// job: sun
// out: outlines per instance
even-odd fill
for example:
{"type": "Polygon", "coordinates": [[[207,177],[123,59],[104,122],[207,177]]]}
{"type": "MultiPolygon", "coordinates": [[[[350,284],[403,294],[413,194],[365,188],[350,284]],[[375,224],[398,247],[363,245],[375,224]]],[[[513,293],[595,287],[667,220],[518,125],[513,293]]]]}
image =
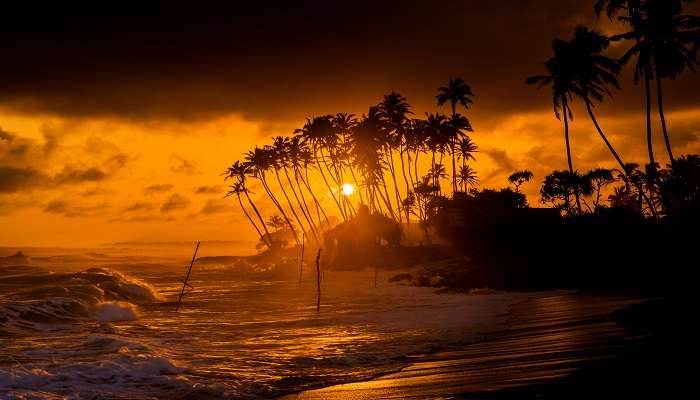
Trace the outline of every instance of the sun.
{"type": "Polygon", "coordinates": [[[345,196],[349,196],[353,194],[355,189],[353,185],[349,183],[344,183],[341,188],[342,192],[345,196]]]}

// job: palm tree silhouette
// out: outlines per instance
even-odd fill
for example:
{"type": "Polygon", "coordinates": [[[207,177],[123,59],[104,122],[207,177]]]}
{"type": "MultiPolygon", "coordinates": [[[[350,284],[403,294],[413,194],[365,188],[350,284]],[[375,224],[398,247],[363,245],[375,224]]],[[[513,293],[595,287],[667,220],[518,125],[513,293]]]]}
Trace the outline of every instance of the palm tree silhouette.
{"type": "Polygon", "coordinates": [[[240,206],[243,212],[251,224],[259,235],[262,242],[269,247],[270,249],[272,245],[271,241],[271,237],[264,223],[261,224],[266,233],[264,236],[262,232],[245,208],[241,199],[241,193],[248,192],[243,183],[244,182],[239,181],[231,185],[229,190],[224,197],[228,197],[235,194],[238,200],[240,206]]]}
{"type": "Polygon", "coordinates": [[[620,71],[618,62],[601,54],[609,45],[609,39],[595,30],[590,30],[582,25],[575,28],[574,36],[570,43],[574,59],[572,63],[575,67],[575,94],[583,100],[587,111],[598,133],[619,165],[623,169],[625,164],[602,130],[593,112],[594,101],[602,101],[606,94],[610,95],[609,85],[619,89],[620,88],[615,75],[620,71]]]}
{"type": "Polygon", "coordinates": [[[316,164],[330,195],[337,207],[343,219],[347,221],[347,216],[336,195],[336,192],[330,184],[323,170],[322,160],[327,170],[331,171],[326,161],[322,150],[330,136],[334,135],[334,128],[330,116],[309,118],[302,128],[295,130],[295,134],[301,135],[303,142],[310,144],[316,164]],[[319,160],[319,154],[321,154],[321,158],[319,160]]]}
{"type": "Polygon", "coordinates": [[[269,149],[260,148],[256,146],[253,150],[245,154],[245,161],[249,168],[249,171],[252,176],[260,180],[265,191],[278,209],[287,223],[294,237],[298,244],[300,243],[296,230],[279,202],[273,193],[266,179],[265,172],[266,171],[273,167],[274,160],[269,149]]]}
{"type": "Polygon", "coordinates": [[[280,179],[279,172],[280,168],[283,172],[295,199],[317,243],[319,238],[315,226],[308,216],[304,207],[304,203],[301,202],[288,173],[289,161],[288,152],[290,145],[290,138],[286,137],[278,136],[273,138],[273,143],[269,149],[272,154],[274,171],[281,189],[300,228],[304,231],[304,226],[295,209],[280,179]]]}
{"type": "MultiPolygon", "coordinates": [[[[559,39],[554,39],[552,43],[553,56],[543,63],[548,73],[547,75],[540,75],[532,76],[526,79],[525,83],[529,85],[537,84],[539,88],[547,85],[552,87],[552,98],[554,113],[557,119],[561,120],[563,115],[566,150],[568,166],[570,175],[574,175],[574,170],[573,166],[569,136],[569,126],[568,122],[573,116],[569,103],[569,101],[577,91],[575,80],[575,67],[572,63],[573,59],[571,55],[572,50],[569,42],[559,39]]],[[[582,210],[579,195],[576,193],[576,201],[579,214],[582,210]]]]}
{"type": "MultiPolygon", "coordinates": [[[[394,184],[397,203],[401,204],[402,201],[395,175],[393,155],[393,149],[397,147],[401,165],[401,171],[405,182],[407,195],[411,190],[405,171],[405,165],[403,156],[404,152],[403,148],[405,140],[406,126],[408,119],[408,115],[413,114],[410,110],[410,106],[404,97],[398,93],[392,91],[390,94],[384,96],[383,100],[377,106],[377,114],[381,122],[385,125],[386,133],[386,152],[389,157],[387,161],[394,184]]],[[[410,215],[406,212],[406,219],[409,220],[410,215]]]]}
{"type": "Polygon", "coordinates": [[[674,79],[687,69],[694,70],[697,50],[700,45],[700,17],[682,14],[682,0],[599,0],[594,8],[598,14],[605,10],[610,19],[626,10],[626,15],[618,18],[632,27],[630,32],[612,36],[612,40],[634,40],[635,44],[621,59],[626,62],[633,56],[637,56],[634,79],[636,84],[642,76],[645,81],[645,91],[647,98],[647,139],[651,164],[655,163],[650,142],[651,130],[650,126],[651,100],[650,80],[656,78],[657,100],[658,110],[666,148],[670,161],[674,161],[664,110],[662,79],[674,79]]]}
{"type": "Polygon", "coordinates": [[[227,196],[231,194],[237,194],[240,203],[240,193],[244,193],[249,203],[253,209],[262,227],[265,231],[265,241],[270,247],[273,243],[269,242],[270,235],[266,228],[265,223],[257,207],[252,200],[250,196],[251,191],[246,188],[246,179],[250,172],[248,165],[239,161],[235,161],[223,174],[225,176],[224,180],[233,179],[233,178],[237,179],[238,186],[232,187],[232,191],[227,194],[227,196]]]}
{"type": "Polygon", "coordinates": [[[478,186],[479,182],[478,175],[476,171],[467,165],[463,165],[460,169],[458,182],[463,188],[464,193],[469,191],[469,186],[478,186]]]}
{"type": "MultiPolygon", "coordinates": [[[[459,102],[466,110],[473,101],[469,98],[474,96],[469,85],[466,84],[461,77],[449,80],[448,85],[438,89],[438,94],[436,97],[439,107],[445,104],[449,101],[451,105],[452,117],[451,121],[453,130],[464,129],[462,130],[474,131],[466,117],[457,118],[456,106],[459,102]]],[[[455,146],[459,135],[455,132],[450,138],[450,143],[452,158],[452,179],[453,193],[457,191],[455,153],[455,146]]]]}

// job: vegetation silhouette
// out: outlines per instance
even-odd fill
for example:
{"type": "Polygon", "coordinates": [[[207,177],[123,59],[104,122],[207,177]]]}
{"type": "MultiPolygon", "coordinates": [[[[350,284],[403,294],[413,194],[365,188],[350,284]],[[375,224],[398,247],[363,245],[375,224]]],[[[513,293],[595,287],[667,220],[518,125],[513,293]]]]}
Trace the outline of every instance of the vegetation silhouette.
{"type": "MultiPolygon", "coordinates": [[[[350,268],[355,264],[386,266],[426,259],[419,252],[436,256],[434,240],[452,245],[447,253],[469,253],[473,259],[502,269],[483,273],[494,281],[514,285],[514,276],[532,285],[539,276],[541,286],[578,282],[570,276],[554,270],[556,264],[578,265],[588,257],[573,258],[576,243],[606,239],[630,247],[636,246],[632,239],[650,244],[644,259],[621,252],[638,264],[650,265],[655,258],[650,253],[682,255],[688,250],[677,245],[687,242],[688,232],[698,222],[700,161],[697,155],[674,156],[663,106],[662,79],[672,79],[695,67],[700,40],[700,18],[683,14],[683,0],[598,0],[592,9],[630,29],[611,38],[584,26],[576,26],[570,38],[552,40],[552,56],[543,63],[546,73],[526,78],[525,84],[551,87],[554,116],[563,123],[566,170],[556,170],[542,177],[538,203],[546,208],[534,208],[520,189],[536,178],[528,168],[507,177],[512,189],[481,189],[477,167],[478,148],[470,135],[475,131],[469,119],[458,112],[459,105],[466,111],[476,102],[473,90],[461,77],[451,78],[435,95],[437,106],[450,104],[450,114],[426,113],[417,118],[407,98],[393,90],[361,115],[341,113],[311,117],[290,136],[275,136],[269,145],[252,149],[225,171],[225,178],[234,180],[231,191],[261,239],[261,247],[283,249],[288,242],[300,247],[300,233],[309,249],[325,248],[327,266],[350,268]],[[614,89],[622,90],[617,76],[634,57],[634,83],[645,81],[645,141],[649,162],[631,163],[616,148],[595,111],[614,89]],[[588,171],[576,170],[573,159],[577,148],[570,142],[570,126],[574,117],[571,105],[580,100],[592,124],[592,133],[598,135],[610,153],[615,168],[596,167],[588,171]],[[651,121],[651,80],[656,80],[657,105],[669,162],[662,168],[652,151],[653,129],[651,121]],[[268,231],[263,217],[251,197],[248,182],[261,186],[272,208],[274,234],[268,231]],[[530,267],[503,279],[515,266],[515,259],[506,260],[502,247],[522,256],[530,267]],[[607,54],[611,41],[630,41],[631,47],[618,60],[607,54]],[[419,226],[423,236],[411,247],[412,227],[419,226]],[[608,237],[611,231],[619,233],[624,239],[608,237]],[[342,189],[347,185],[355,189],[349,194],[342,189]],[[268,179],[271,174],[276,178],[275,188],[268,179]]],[[[630,264],[616,255],[603,262],[607,265],[630,264]]]]}

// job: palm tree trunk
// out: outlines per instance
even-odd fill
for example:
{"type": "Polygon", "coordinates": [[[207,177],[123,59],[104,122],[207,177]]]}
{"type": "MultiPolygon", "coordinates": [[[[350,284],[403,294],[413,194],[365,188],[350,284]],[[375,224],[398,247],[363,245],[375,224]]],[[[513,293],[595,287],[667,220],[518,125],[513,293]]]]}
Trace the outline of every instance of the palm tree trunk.
{"type": "Polygon", "coordinates": [[[313,214],[310,210],[307,202],[303,193],[304,191],[299,181],[298,172],[295,166],[293,170],[295,178],[295,182],[302,202],[307,214],[310,218],[312,223],[318,228],[321,223],[320,213],[318,211],[316,216],[318,217],[317,221],[313,219],[313,214]]]}
{"type": "MultiPolygon", "coordinates": [[[[401,204],[401,198],[397,182],[395,176],[395,172],[393,158],[393,154],[392,156],[393,151],[390,145],[387,145],[389,157],[390,174],[391,174],[394,185],[396,201],[399,208],[401,204]]],[[[402,220],[401,210],[398,211],[399,218],[398,222],[401,224],[402,220]]]]}
{"type": "Polygon", "coordinates": [[[242,202],[240,195],[240,193],[237,193],[237,197],[241,208],[251,224],[252,225],[259,235],[262,242],[266,244],[268,248],[272,247],[270,243],[268,243],[267,238],[263,235],[261,231],[258,227],[254,222],[249,214],[245,208],[242,202]]]}
{"type": "MultiPolygon", "coordinates": [[[[318,241],[318,236],[314,224],[307,214],[305,208],[305,204],[301,202],[297,194],[293,184],[288,174],[287,168],[284,166],[283,170],[290,188],[296,201],[299,206],[302,213],[306,220],[315,239],[318,241]]],[[[302,240],[303,242],[303,235],[302,240]]]]}
{"type": "Polygon", "coordinates": [[[675,160],[673,154],[668,132],[666,122],[663,105],[663,101],[662,82],[657,70],[656,78],[657,82],[657,91],[658,109],[666,147],[669,157],[672,165],[675,160]]]}
{"type": "Polygon", "coordinates": [[[451,146],[452,168],[452,179],[453,197],[455,192],[457,192],[456,173],[456,169],[455,150],[455,146],[454,139],[452,139],[451,142],[451,146]]]}
{"type": "MultiPolygon", "coordinates": [[[[568,120],[569,112],[568,103],[565,97],[563,103],[563,108],[565,132],[565,140],[567,156],[567,160],[570,174],[573,178],[574,173],[573,164],[571,154],[570,142],[569,135],[569,127],[568,120]]],[[[579,214],[582,214],[582,209],[581,205],[579,192],[578,187],[574,187],[574,192],[576,200],[577,207],[579,214]]]]}
{"type": "Polygon", "coordinates": [[[648,153],[649,157],[650,170],[653,176],[649,176],[647,180],[648,181],[647,185],[649,189],[649,196],[650,200],[649,204],[652,215],[656,217],[656,209],[654,199],[654,191],[652,183],[656,178],[656,165],[653,147],[653,135],[651,121],[652,97],[650,83],[650,77],[648,67],[645,73],[645,85],[646,107],[646,129],[648,153]]]}
{"type": "MultiPolygon", "coordinates": [[[[302,233],[305,231],[303,224],[301,220],[296,212],[294,207],[283,185],[279,175],[279,171],[278,168],[274,168],[275,175],[276,177],[281,190],[290,208],[293,215],[298,223],[302,233]]],[[[301,244],[300,242],[297,244],[301,244]]]]}
{"type": "Polygon", "coordinates": [[[297,244],[300,244],[299,238],[295,228],[294,227],[283,208],[272,192],[264,177],[260,179],[266,191],[275,204],[285,220],[291,231],[294,237],[297,244]]]}
{"type": "Polygon", "coordinates": [[[600,127],[594,114],[592,110],[590,101],[588,99],[584,99],[588,113],[597,131],[613,156],[620,166],[623,172],[625,172],[626,168],[624,163],[605,135],[600,127]]]}
{"type": "Polygon", "coordinates": [[[267,240],[270,241],[270,246],[271,244],[271,237],[266,225],[258,209],[253,202],[249,195],[248,191],[246,189],[244,192],[248,200],[248,201],[256,214],[265,232],[267,240]]]}
{"type": "MultiPolygon", "coordinates": [[[[315,195],[309,183],[308,168],[305,168],[305,178],[300,172],[298,176],[312,197],[317,208],[317,213],[319,209],[321,213],[322,213],[327,225],[330,225],[329,220],[326,213],[324,209],[315,195]]],[[[319,219],[319,225],[320,223],[320,216],[319,219]]]]}
{"type": "Polygon", "coordinates": [[[389,194],[387,188],[386,181],[385,183],[384,175],[382,171],[380,171],[380,176],[384,191],[384,194],[387,196],[382,195],[381,191],[378,191],[381,197],[384,201],[392,218],[396,221],[397,219],[393,209],[389,194]]]}
{"type": "Polygon", "coordinates": [[[316,162],[319,168],[319,171],[328,189],[330,194],[339,210],[341,214],[341,215],[345,221],[347,220],[342,208],[339,202],[335,196],[329,183],[323,171],[323,167],[320,162],[316,151],[314,151],[314,156],[316,160],[316,162]]]}

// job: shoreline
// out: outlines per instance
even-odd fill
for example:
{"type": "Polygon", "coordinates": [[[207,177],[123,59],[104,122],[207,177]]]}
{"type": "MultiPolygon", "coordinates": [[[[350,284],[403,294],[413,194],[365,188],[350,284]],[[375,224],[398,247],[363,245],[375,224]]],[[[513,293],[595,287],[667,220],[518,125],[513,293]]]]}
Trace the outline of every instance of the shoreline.
{"type": "Polygon", "coordinates": [[[618,351],[623,351],[628,338],[629,322],[616,321],[613,316],[631,308],[646,304],[652,300],[631,297],[581,292],[558,292],[526,300],[511,306],[505,329],[484,333],[481,340],[464,346],[459,350],[431,353],[410,357],[414,361],[397,372],[385,374],[368,380],[324,387],[278,397],[282,400],[363,399],[393,398],[400,399],[434,398],[444,396],[455,398],[476,395],[489,398],[506,398],[530,395],[534,398],[557,387],[579,371],[585,370],[588,365],[614,360],[618,351]]]}

